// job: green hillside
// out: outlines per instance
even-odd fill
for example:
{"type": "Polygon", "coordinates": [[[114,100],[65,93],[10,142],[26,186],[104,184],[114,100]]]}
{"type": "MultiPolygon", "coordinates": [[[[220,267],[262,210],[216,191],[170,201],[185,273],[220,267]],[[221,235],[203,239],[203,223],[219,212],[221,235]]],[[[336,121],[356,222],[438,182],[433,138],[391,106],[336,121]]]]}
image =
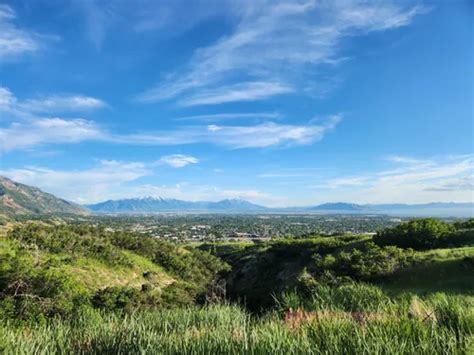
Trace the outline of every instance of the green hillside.
{"type": "Polygon", "coordinates": [[[108,232],[103,229],[85,225],[73,225],[34,223],[25,223],[5,226],[0,239],[0,303],[4,317],[22,318],[28,319],[47,316],[66,315],[82,305],[95,304],[98,308],[143,307],[149,305],[167,307],[175,305],[192,304],[199,295],[206,291],[206,285],[221,271],[226,269],[226,265],[218,259],[204,252],[193,249],[189,249],[141,235],[117,232],[108,232]]]}
{"type": "Polygon", "coordinates": [[[31,215],[55,213],[66,214],[86,214],[89,212],[80,206],[65,200],[56,197],[50,194],[44,192],[37,188],[15,182],[0,175],[0,219],[20,215],[31,215]]]}
{"type": "MultiPolygon", "coordinates": [[[[410,292],[422,295],[439,292],[474,296],[474,230],[461,226],[457,228],[452,225],[436,221],[434,226],[427,225],[419,232],[426,237],[408,238],[402,233],[400,239],[387,243],[383,236],[390,232],[394,234],[403,232],[404,225],[380,233],[373,238],[365,235],[327,236],[293,239],[277,239],[273,241],[260,243],[220,243],[202,244],[200,248],[220,257],[233,268],[227,276],[228,294],[232,299],[242,301],[255,311],[273,305],[277,294],[300,287],[302,283],[327,283],[337,285],[352,281],[373,283],[394,295],[410,292]],[[396,243],[400,243],[404,247],[397,247],[396,243]],[[430,234],[431,229],[435,230],[434,234],[430,234]]],[[[406,225],[421,224],[431,220],[415,220],[406,225]]]]}
{"type": "Polygon", "coordinates": [[[448,225],[432,220],[415,220],[375,235],[318,236],[296,239],[277,239],[269,242],[217,243],[189,246],[167,242],[142,234],[112,230],[86,224],[18,223],[4,225],[0,235],[0,353],[51,354],[62,353],[255,354],[283,353],[302,354],[346,353],[351,354],[470,354],[474,348],[474,245],[471,224],[448,225]]]}

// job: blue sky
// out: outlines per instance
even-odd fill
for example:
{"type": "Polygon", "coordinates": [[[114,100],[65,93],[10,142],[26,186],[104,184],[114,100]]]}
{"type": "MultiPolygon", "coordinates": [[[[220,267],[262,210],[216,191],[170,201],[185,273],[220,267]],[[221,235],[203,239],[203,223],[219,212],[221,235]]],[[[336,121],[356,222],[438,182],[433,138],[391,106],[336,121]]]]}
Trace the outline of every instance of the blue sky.
{"type": "Polygon", "coordinates": [[[79,203],[90,203],[111,199],[149,195],[192,200],[217,200],[225,198],[241,198],[270,206],[305,205],[339,201],[362,203],[420,203],[438,201],[474,201],[473,92],[473,7],[471,1],[358,1],[354,0],[320,1],[155,1],[17,0],[0,2],[0,174],[79,203]]]}

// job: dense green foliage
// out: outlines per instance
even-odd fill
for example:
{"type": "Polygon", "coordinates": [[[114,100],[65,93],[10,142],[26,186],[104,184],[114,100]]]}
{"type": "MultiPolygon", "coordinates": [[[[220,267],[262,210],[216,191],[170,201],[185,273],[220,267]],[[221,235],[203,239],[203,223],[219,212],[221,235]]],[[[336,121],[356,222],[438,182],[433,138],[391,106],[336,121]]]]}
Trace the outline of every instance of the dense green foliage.
{"type": "Polygon", "coordinates": [[[183,279],[194,283],[201,284],[205,283],[212,277],[217,270],[222,271],[229,268],[217,258],[212,256],[208,253],[195,248],[184,248],[172,243],[160,240],[155,238],[145,237],[139,234],[133,234],[126,232],[116,232],[109,236],[111,243],[117,247],[129,250],[146,257],[165,268],[177,276],[183,279]]]}
{"type": "Polygon", "coordinates": [[[212,255],[196,249],[185,249],[174,244],[141,235],[122,232],[118,233],[107,232],[103,229],[85,225],[54,225],[27,223],[13,228],[7,235],[8,248],[0,260],[0,318],[37,320],[52,316],[69,316],[82,307],[95,307],[110,310],[131,311],[138,308],[167,307],[193,304],[200,294],[205,293],[207,284],[221,272],[227,270],[227,265],[212,255]],[[118,280],[114,286],[104,286],[89,290],[74,273],[84,262],[93,262],[96,268],[104,268],[104,272],[112,273],[112,279],[120,276],[119,270],[132,268],[137,259],[141,255],[152,264],[163,268],[172,279],[164,286],[155,280],[158,276],[151,270],[145,269],[141,270],[143,282],[135,287],[124,285],[118,280]]]}
{"type": "Polygon", "coordinates": [[[0,261],[0,318],[45,320],[43,318],[55,315],[63,316],[71,313],[87,301],[87,297],[85,291],[81,286],[76,284],[72,278],[50,267],[52,260],[42,264],[36,263],[25,251],[19,251],[14,255],[4,255],[0,261]]]}
{"type": "Polygon", "coordinates": [[[472,230],[462,231],[457,229],[469,228],[472,226],[472,221],[465,222],[456,225],[450,224],[436,219],[429,218],[425,219],[416,219],[406,223],[403,223],[395,227],[386,229],[380,232],[375,236],[374,241],[380,245],[394,245],[403,248],[411,248],[419,250],[446,247],[452,247],[465,245],[474,243],[474,234],[472,230]]]}
{"type": "Polygon", "coordinates": [[[279,353],[312,354],[332,353],[369,354],[377,353],[396,354],[471,353],[473,348],[474,323],[474,246],[465,238],[455,243],[464,247],[440,249],[441,240],[472,232],[468,224],[446,225],[427,220],[413,222],[416,226],[400,228],[397,232],[427,230],[432,232],[417,236],[416,249],[380,243],[381,232],[374,238],[367,235],[314,236],[306,238],[289,238],[252,242],[202,244],[198,248],[160,240],[146,235],[84,224],[23,223],[10,228],[5,237],[0,236],[0,353],[15,354],[19,349],[24,353],[239,353],[244,354],[279,353]],[[223,285],[227,293],[224,301],[212,294],[223,285]],[[408,293],[410,282],[417,285],[416,294],[408,293]]]}
{"type": "Polygon", "coordinates": [[[472,218],[465,221],[463,221],[455,222],[454,225],[457,230],[474,229],[474,218],[472,218]]]}
{"type": "Polygon", "coordinates": [[[344,281],[344,278],[359,281],[377,279],[391,274],[400,269],[411,265],[415,260],[413,250],[406,250],[392,246],[386,247],[379,247],[366,236],[358,236],[349,235],[334,237],[316,237],[304,239],[286,239],[252,245],[238,244],[205,244],[200,247],[219,256],[233,267],[228,279],[228,291],[231,298],[243,301],[251,308],[256,310],[267,307],[273,303],[274,295],[297,286],[298,277],[303,273],[307,273],[320,282],[344,281]]]}
{"type": "Polygon", "coordinates": [[[369,241],[362,249],[354,249],[349,252],[344,251],[334,254],[329,254],[323,257],[319,255],[314,255],[316,272],[320,275],[328,275],[329,272],[333,276],[347,276],[357,280],[368,280],[381,277],[392,274],[396,271],[413,263],[414,259],[414,254],[412,250],[405,250],[392,246],[382,248],[369,241]]]}

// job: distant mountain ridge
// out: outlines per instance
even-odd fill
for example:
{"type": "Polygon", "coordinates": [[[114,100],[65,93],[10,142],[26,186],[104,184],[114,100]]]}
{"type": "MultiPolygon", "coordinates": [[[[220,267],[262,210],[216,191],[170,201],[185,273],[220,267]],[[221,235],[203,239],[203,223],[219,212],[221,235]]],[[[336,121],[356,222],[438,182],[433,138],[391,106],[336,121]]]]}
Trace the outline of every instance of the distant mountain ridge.
{"type": "Polygon", "coordinates": [[[474,203],[432,203],[411,205],[407,204],[372,204],[364,205],[352,203],[337,202],[333,203],[326,203],[314,206],[278,208],[271,208],[259,205],[240,199],[227,199],[215,202],[201,201],[189,201],[149,197],[111,200],[96,204],[86,205],[85,207],[96,213],[149,213],[172,212],[216,212],[263,213],[280,213],[289,212],[331,214],[381,214],[407,216],[457,216],[470,217],[474,216],[474,203]]]}
{"type": "Polygon", "coordinates": [[[38,188],[18,183],[0,175],[0,215],[9,217],[17,215],[42,214],[52,213],[71,214],[88,214],[89,211],[78,205],[60,198],[48,193],[44,192],[38,188]]]}
{"type": "Polygon", "coordinates": [[[308,208],[308,210],[317,211],[346,211],[361,212],[370,210],[371,209],[366,206],[360,205],[352,203],[348,203],[339,202],[335,203],[326,203],[308,208]]]}
{"type": "Polygon", "coordinates": [[[110,200],[96,204],[86,205],[84,206],[94,212],[103,213],[149,213],[158,212],[191,211],[227,211],[231,212],[254,211],[264,211],[268,208],[239,199],[225,199],[217,202],[199,201],[188,201],[173,199],[169,199],[150,197],[135,198],[118,200],[110,200]]]}
{"type": "Polygon", "coordinates": [[[87,214],[91,212],[95,213],[130,214],[172,212],[222,213],[298,213],[363,215],[376,214],[382,214],[396,216],[405,216],[462,217],[474,217],[474,203],[437,202],[422,204],[360,204],[340,202],[334,202],[311,206],[279,208],[271,208],[252,203],[242,199],[226,199],[214,202],[210,201],[190,201],[152,197],[145,197],[116,200],[110,200],[99,203],[81,206],[57,197],[51,194],[44,192],[38,188],[15,182],[0,175],[0,216],[31,215],[56,213],[61,214],[87,214]]]}

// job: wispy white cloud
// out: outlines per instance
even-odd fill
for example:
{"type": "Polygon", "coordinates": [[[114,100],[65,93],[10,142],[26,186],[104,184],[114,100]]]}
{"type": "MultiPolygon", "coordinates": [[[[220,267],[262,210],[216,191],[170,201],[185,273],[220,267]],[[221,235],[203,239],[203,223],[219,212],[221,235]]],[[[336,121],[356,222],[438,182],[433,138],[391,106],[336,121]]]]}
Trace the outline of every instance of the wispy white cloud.
{"type": "Polygon", "coordinates": [[[99,99],[82,95],[52,95],[54,96],[49,96],[39,99],[29,99],[17,104],[20,108],[30,112],[65,112],[88,111],[106,107],[106,103],[99,99]]]}
{"type": "Polygon", "coordinates": [[[157,163],[159,164],[163,164],[168,165],[175,168],[181,168],[191,164],[197,164],[200,160],[196,158],[195,157],[186,155],[178,154],[172,154],[174,155],[169,155],[161,157],[158,161],[157,163]]]}
{"type": "Polygon", "coordinates": [[[94,0],[85,1],[75,0],[71,2],[75,4],[80,11],[82,15],[85,36],[97,49],[101,48],[102,44],[106,37],[107,32],[112,24],[116,19],[115,6],[111,3],[105,2],[100,5],[98,1],[94,0]]]}
{"type": "Polygon", "coordinates": [[[227,0],[181,0],[167,1],[141,0],[139,6],[134,2],[129,0],[102,1],[98,0],[72,0],[73,12],[79,14],[79,20],[82,24],[85,36],[99,51],[110,34],[125,30],[139,36],[148,35],[155,35],[163,37],[173,37],[189,30],[201,22],[216,16],[230,16],[227,0]]]}
{"type": "MultiPolygon", "coordinates": [[[[267,98],[271,95],[262,95],[263,90],[253,90],[245,94],[243,90],[236,90],[229,82],[236,86],[250,82],[279,83],[278,95],[291,92],[290,88],[297,87],[298,78],[304,77],[316,66],[322,64],[338,64],[343,58],[339,54],[342,40],[348,37],[396,28],[409,24],[417,14],[423,13],[426,9],[420,6],[408,6],[404,3],[389,0],[381,1],[344,0],[321,2],[313,0],[303,1],[284,1],[278,2],[261,0],[234,4],[231,11],[237,18],[237,23],[232,33],[222,37],[213,44],[197,50],[185,68],[170,74],[158,85],[138,95],[138,99],[147,102],[159,101],[179,97],[182,104],[216,104],[225,102],[254,100],[267,98]]],[[[308,89],[302,88],[303,93],[308,89]]]]}
{"type": "Polygon", "coordinates": [[[5,110],[11,108],[16,102],[16,98],[13,94],[8,88],[4,87],[0,87],[0,110],[5,110]]]}
{"type": "Polygon", "coordinates": [[[90,111],[106,107],[107,105],[103,100],[88,96],[77,94],[66,94],[45,96],[38,98],[31,98],[24,100],[20,100],[6,87],[0,87],[0,111],[11,113],[16,117],[31,117],[35,114],[73,112],[79,112],[90,111]]]}
{"type": "Polygon", "coordinates": [[[469,175],[471,176],[466,176],[458,178],[446,179],[442,181],[434,183],[430,186],[425,189],[428,191],[436,191],[440,192],[451,191],[464,191],[473,195],[474,191],[474,175],[469,175]]]}
{"type": "Polygon", "coordinates": [[[399,157],[390,160],[394,161],[395,167],[357,176],[340,177],[327,180],[314,186],[324,194],[330,195],[332,200],[355,201],[361,203],[422,203],[438,201],[468,202],[474,200],[473,180],[474,172],[474,156],[459,156],[457,157],[441,157],[426,159],[419,159],[407,157],[399,157]]]}
{"type": "Polygon", "coordinates": [[[37,114],[63,112],[87,111],[106,106],[105,102],[96,98],[79,95],[67,95],[43,97],[42,99],[35,99],[19,100],[7,87],[0,87],[0,110],[2,121],[11,122],[9,126],[0,126],[0,153],[16,150],[28,149],[46,144],[77,143],[87,140],[106,140],[107,134],[94,122],[79,118],[73,119],[66,119],[58,117],[42,117],[37,114]],[[12,122],[12,119],[19,122],[12,122]]]}
{"type": "Polygon", "coordinates": [[[308,174],[302,173],[262,173],[257,175],[260,178],[288,178],[303,177],[308,176],[308,174]]]}
{"type": "Polygon", "coordinates": [[[426,163],[430,163],[430,161],[419,159],[415,159],[415,158],[397,155],[391,155],[385,158],[388,161],[396,163],[409,164],[415,164],[426,163]]]}
{"type": "Polygon", "coordinates": [[[215,114],[197,115],[181,117],[175,119],[175,121],[192,121],[211,122],[228,120],[247,119],[277,119],[283,116],[277,112],[255,112],[253,113],[225,113],[215,114]]]}
{"type": "MultiPolygon", "coordinates": [[[[50,144],[69,144],[92,140],[119,144],[142,145],[177,145],[199,143],[213,144],[233,149],[244,148],[261,148],[282,145],[295,145],[310,144],[323,138],[325,134],[336,126],[341,119],[341,115],[335,115],[322,122],[309,121],[305,124],[280,124],[273,122],[268,122],[245,125],[206,125],[186,126],[160,132],[146,132],[126,134],[115,134],[104,129],[92,121],[81,119],[68,119],[60,117],[42,117],[37,114],[64,112],[84,111],[106,107],[106,103],[99,99],[82,95],[56,95],[35,99],[19,100],[7,87],[0,87],[0,111],[5,112],[21,122],[14,122],[6,127],[0,127],[0,148],[2,153],[20,149],[30,149],[34,147],[50,144]]],[[[255,117],[264,118],[279,118],[279,113],[233,113],[191,117],[198,120],[212,119],[216,117],[222,119],[255,117]]]]}
{"type": "Polygon", "coordinates": [[[251,82],[241,83],[229,86],[220,87],[212,90],[202,91],[197,94],[191,96],[180,101],[180,104],[184,106],[207,105],[212,105],[238,101],[255,101],[269,98],[274,96],[292,92],[295,90],[288,85],[276,82],[260,82],[251,82]]]}
{"type": "Polygon", "coordinates": [[[180,128],[176,130],[154,134],[139,134],[123,136],[117,136],[111,137],[111,140],[120,143],[135,144],[158,145],[175,145],[197,143],[209,143],[234,149],[245,148],[262,148],[281,145],[299,145],[310,144],[322,139],[327,132],[336,127],[341,118],[339,115],[331,116],[327,121],[318,124],[312,123],[299,125],[281,124],[270,122],[256,125],[240,126],[208,125],[206,128],[201,126],[180,128]]]}
{"type": "Polygon", "coordinates": [[[16,24],[17,15],[14,9],[8,5],[4,4],[0,4],[0,61],[9,60],[18,57],[22,55],[35,53],[42,47],[42,43],[47,37],[21,27],[16,24]]]}
{"type": "Polygon", "coordinates": [[[155,133],[145,133],[121,135],[111,133],[103,129],[94,122],[82,119],[47,118],[35,119],[20,123],[16,122],[5,128],[0,128],[0,147],[2,153],[14,150],[31,148],[37,146],[49,144],[68,144],[86,141],[99,141],[118,144],[141,145],[180,145],[197,143],[214,144],[232,149],[247,148],[261,148],[284,145],[301,145],[313,143],[323,138],[325,134],[336,126],[340,120],[340,115],[330,117],[327,121],[318,124],[312,123],[298,125],[278,124],[272,122],[246,126],[233,126],[215,125],[182,127],[172,130],[155,133]]]}
{"type": "Polygon", "coordinates": [[[45,144],[76,143],[88,140],[101,140],[106,138],[105,134],[94,122],[81,119],[66,120],[59,118],[49,118],[45,119],[39,119],[26,123],[12,123],[8,128],[0,128],[0,152],[4,153],[13,150],[26,149],[45,144]]]}
{"type": "Polygon", "coordinates": [[[348,177],[332,179],[328,182],[327,186],[333,189],[342,187],[355,186],[363,186],[369,179],[368,177],[364,176],[360,176],[356,177],[348,177]]]}

